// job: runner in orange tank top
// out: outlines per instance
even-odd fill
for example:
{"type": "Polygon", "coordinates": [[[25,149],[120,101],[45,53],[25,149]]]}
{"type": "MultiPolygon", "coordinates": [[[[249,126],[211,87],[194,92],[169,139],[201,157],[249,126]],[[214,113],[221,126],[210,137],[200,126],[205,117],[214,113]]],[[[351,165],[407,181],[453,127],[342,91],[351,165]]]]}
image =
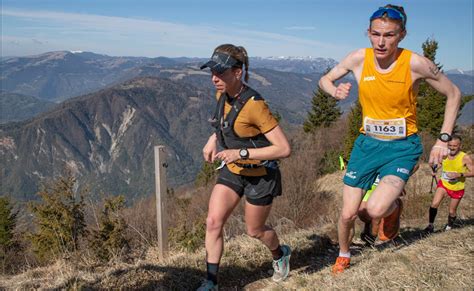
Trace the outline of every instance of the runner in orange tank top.
{"type": "Polygon", "coordinates": [[[359,85],[359,98],[363,112],[363,122],[360,130],[361,135],[356,139],[344,179],[343,204],[338,224],[338,233],[340,252],[333,269],[334,274],[343,272],[350,264],[349,236],[363,196],[363,191],[369,189],[377,176],[381,178],[380,183],[367,202],[367,212],[373,218],[384,218],[384,224],[379,230],[389,239],[396,237],[399,230],[399,217],[402,206],[399,197],[410,174],[422,152],[421,141],[417,135],[416,116],[416,99],[419,83],[423,79],[436,90],[447,97],[445,114],[440,136],[430,152],[429,164],[437,164],[448,155],[447,143],[453,130],[460,103],[461,95],[459,89],[439,71],[436,65],[427,58],[399,47],[399,43],[403,40],[407,33],[406,29],[407,17],[402,6],[387,5],[375,11],[370,18],[368,33],[371,49],[362,48],[352,52],[320,79],[319,86],[326,92],[338,100],[345,99],[351,89],[351,83],[341,83],[336,86],[334,82],[352,72],[359,85]]]}

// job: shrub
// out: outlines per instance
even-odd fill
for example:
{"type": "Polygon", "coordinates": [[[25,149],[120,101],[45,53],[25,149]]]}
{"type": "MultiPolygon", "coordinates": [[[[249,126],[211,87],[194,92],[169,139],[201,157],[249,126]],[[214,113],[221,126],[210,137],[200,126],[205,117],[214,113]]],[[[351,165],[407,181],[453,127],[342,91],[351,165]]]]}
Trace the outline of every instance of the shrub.
{"type": "Polygon", "coordinates": [[[59,255],[68,255],[79,250],[79,241],[82,236],[86,234],[84,218],[84,198],[85,192],[76,193],[75,189],[76,179],[70,175],[58,178],[49,184],[45,185],[42,190],[38,193],[42,201],[39,203],[34,203],[30,204],[37,230],[30,235],[32,245],[35,253],[41,261],[49,260],[59,255]]]}

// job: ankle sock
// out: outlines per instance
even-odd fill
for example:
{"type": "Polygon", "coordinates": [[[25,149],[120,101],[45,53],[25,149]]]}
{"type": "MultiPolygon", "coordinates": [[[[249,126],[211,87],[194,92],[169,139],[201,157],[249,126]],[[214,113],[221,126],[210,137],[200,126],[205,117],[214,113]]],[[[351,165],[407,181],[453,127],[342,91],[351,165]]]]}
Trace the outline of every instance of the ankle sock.
{"type": "Polygon", "coordinates": [[[438,209],[436,208],[430,207],[429,210],[429,223],[433,225],[437,214],[438,209]]]}
{"type": "Polygon", "coordinates": [[[272,255],[273,259],[273,260],[277,261],[277,260],[281,259],[282,255],[283,257],[283,252],[280,245],[274,250],[271,250],[272,255]]]}
{"type": "Polygon", "coordinates": [[[207,280],[209,280],[213,282],[213,283],[217,285],[217,275],[219,267],[219,264],[217,263],[212,263],[206,262],[207,268],[207,280]]]}
{"type": "Polygon", "coordinates": [[[339,252],[339,257],[341,257],[350,258],[351,256],[350,250],[349,252],[339,252]]]}

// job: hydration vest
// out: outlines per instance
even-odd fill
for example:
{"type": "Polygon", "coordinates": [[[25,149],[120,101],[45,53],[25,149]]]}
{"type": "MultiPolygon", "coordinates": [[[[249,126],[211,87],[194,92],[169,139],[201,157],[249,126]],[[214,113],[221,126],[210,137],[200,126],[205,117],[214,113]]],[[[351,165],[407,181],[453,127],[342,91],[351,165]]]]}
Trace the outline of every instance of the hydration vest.
{"type": "Polygon", "coordinates": [[[211,124],[215,129],[216,135],[220,146],[226,149],[257,148],[265,147],[271,145],[271,144],[262,133],[252,137],[239,137],[234,130],[234,124],[241,110],[247,102],[252,96],[254,100],[263,100],[259,93],[249,87],[246,87],[240,96],[231,99],[229,103],[231,104],[231,109],[224,119],[224,111],[227,94],[222,94],[219,98],[213,118],[210,120],[211,124]]]}

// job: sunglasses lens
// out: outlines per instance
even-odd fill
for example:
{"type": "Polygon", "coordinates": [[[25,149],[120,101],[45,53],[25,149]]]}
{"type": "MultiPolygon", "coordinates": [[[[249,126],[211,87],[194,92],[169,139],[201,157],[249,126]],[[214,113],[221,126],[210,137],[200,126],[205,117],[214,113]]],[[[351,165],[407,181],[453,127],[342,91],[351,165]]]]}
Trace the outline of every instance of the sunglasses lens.
{"type": "Polygon", "coordinates": [[[380,8],[380,9],[373,13],[373,14],[370,19],[371,20],[375,19],[380,18],[386,13],[389,18],[393,19],[402,20],[402,21],[404,20],[403,17],[400,12],[390,8],[380,8]]]}

